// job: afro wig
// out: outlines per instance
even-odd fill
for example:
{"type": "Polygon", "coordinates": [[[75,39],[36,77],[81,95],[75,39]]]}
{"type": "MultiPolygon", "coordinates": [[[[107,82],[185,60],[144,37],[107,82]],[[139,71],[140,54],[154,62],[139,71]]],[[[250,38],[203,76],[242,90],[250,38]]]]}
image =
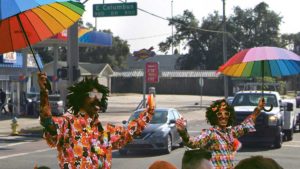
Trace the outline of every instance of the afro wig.
{"type": "Polygon", "coordinates": [[[94,89],[98,90],[101,94],[102,92],[102,97],[98,104],[103,112],[105,112],[107,108],[107,98],[109,91],[107,87],[103,85],[99,84],[97,78],[94,78],[96,79],[86,77],[81,81],[68,88],[69,92],[67,96],[67,108],[72,110],[73,111],[75,115],[77,115],[79,111],[83,106],[85,98],[88,97],[88,92],[92,91],[94,89]]]}
{"type": "Polygon", "coordinates": [[[207,122],[213,126],[218,125],[218,120],[217,115],[216,113],[220,111],[221,105],[225,103],[225,105],[223,105],[226,111],[230,112],[230,116],[229,117],[227,126],[232,126],[235,120],[235,113],[233,107],[228,104],[225,99],[220,99],[222,100],[217,100],[212,103],[207,109],[206,114],[206,118],[207,122]]]}

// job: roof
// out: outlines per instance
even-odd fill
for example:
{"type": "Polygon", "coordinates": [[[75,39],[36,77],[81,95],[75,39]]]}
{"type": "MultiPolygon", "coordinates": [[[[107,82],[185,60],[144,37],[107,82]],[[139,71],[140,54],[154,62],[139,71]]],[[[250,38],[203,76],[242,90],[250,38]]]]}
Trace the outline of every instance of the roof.
{"type": "MultiPolygon", "coordinates": [[[[86,76],[93,75],[102,75],[106,70],[108,73],[109,74],[113,74],[113,70],[112,69],[109,65],[110,64],[104,63],[93,63],[83,62],[79,62],[78,64],[81,74],[82,75],[86,76]]],[[[63,61],[57,61],[58,67],[65,67],[67,66],[67,62],[63,61]]],[[[53,66],[53,61],[45,65],[45,67],[52,66],[53,66]]]]}
{"type": "Polygon", "coordinates": [[[82,62],[78,64],[80,65],[80,66],[92,74],[96,75],[97,74],[102,74],[102,72],[106,69],[108,69],[109,73],[110,71],[112,75],[113,71],[111,67],[106,63],[92,64],[94,63],[86,63],[82,62]]]}
{"type": "MultiPolygon", "coordinates": [[[[88,30],[85,34],[80,33],[80,29],[78,35],[80,36],[78,39],[78,45],[81,47],[91,47],[104,46],[108,46],[108,47],[112,46],[112,34],[103,32],[92,31],[88,30]]],[[[66,32],[62,33],[60,33],[53,37],[42,41],[32,46],[35,47],[44,47],[56,45],[61,46],[67,46],[67,39],[66,32]]]]}
{"type": "Polygon", "coordinates": [[[155,55],[154,57],[150,57],[144,60],[139,60],[139,61],[133,56],[128,56],[127,61],[128,68],[129,70],[136,69],[143,69],[145,62],[159,62],[159,69],[162,70],[174,70],[175,68],[176,60],[182,55],[155,55]]]}
{"type": "MultiPolygon", "coordinates": [[[[162,69],[160,77],[219,77],[219,74],[216,73],[216,70],[182,70],[164,71],[162,69]]],[[[142,70],[134,70],[130,71],[115,72],[112,77],[141,77],[144,75],[144,71],[142,70]]]]}
{"type": "MultiPolygon", "coordinates": [[[[251,91],[248,90],[246,91],[240,91],[235,94],[239,94],[244,93],[247,94],[251,94],[249,93],[254,94],[262,94],[262,92],[263,91],[257,90],[249,90],[251,91]]],[[[266,94],[271,94],[278,95],[280,94],[276,91],[264,91],[263,93],[266,94]]]]}

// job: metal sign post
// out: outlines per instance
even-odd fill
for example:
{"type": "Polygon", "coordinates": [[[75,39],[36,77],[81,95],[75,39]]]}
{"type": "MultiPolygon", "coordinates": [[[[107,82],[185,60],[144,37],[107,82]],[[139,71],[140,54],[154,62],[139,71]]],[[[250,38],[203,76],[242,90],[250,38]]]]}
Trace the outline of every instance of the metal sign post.
{"type": "Polygon", "coordinates": [[[202,92],[204,84],[204,80],[201,76],[199,79],[200,91],[200,109],[202,109],[202,92]]]}

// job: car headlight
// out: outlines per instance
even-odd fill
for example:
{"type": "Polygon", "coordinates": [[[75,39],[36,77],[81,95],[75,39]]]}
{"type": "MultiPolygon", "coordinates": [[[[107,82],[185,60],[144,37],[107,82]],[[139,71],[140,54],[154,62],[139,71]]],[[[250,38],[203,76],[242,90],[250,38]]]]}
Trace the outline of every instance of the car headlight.
{"type": "Polygon", "coordinates": [[[278,117],[275,115],[270,115],[268,118],[268,125],[271,126],[276,126],[278,121],[278,117]]]}

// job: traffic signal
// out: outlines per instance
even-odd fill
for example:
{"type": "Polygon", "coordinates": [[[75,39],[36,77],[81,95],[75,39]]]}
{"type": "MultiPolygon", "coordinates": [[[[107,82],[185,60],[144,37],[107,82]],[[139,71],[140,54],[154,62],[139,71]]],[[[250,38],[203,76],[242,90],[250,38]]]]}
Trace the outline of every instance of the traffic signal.
{"type": "Polygon", "coordinates": [[[81,74],[80,69],[76,69],[74,65],[72,71],[73,69],[73,81],[75,81],[79,78],[81,74]]]}
{"type": "Polygon", "coordinates": [[[57,77],[63,79],[64,80],[68,80],[68,67],[63,67],[58,69],[57,70],[57,77]]]}
{"type": "MultiPolygon", "coordinates": [[[[57,77],[63,79],[61,80],[66,80],[70,79],[68,77],[68,67],[63,67],[59,69],[57,69],[57,77]]],[[[74,65],[72,71],[73,77],[73,81],[76,81],[81,75],[80,69],[76,69],[74,65]]]]}

